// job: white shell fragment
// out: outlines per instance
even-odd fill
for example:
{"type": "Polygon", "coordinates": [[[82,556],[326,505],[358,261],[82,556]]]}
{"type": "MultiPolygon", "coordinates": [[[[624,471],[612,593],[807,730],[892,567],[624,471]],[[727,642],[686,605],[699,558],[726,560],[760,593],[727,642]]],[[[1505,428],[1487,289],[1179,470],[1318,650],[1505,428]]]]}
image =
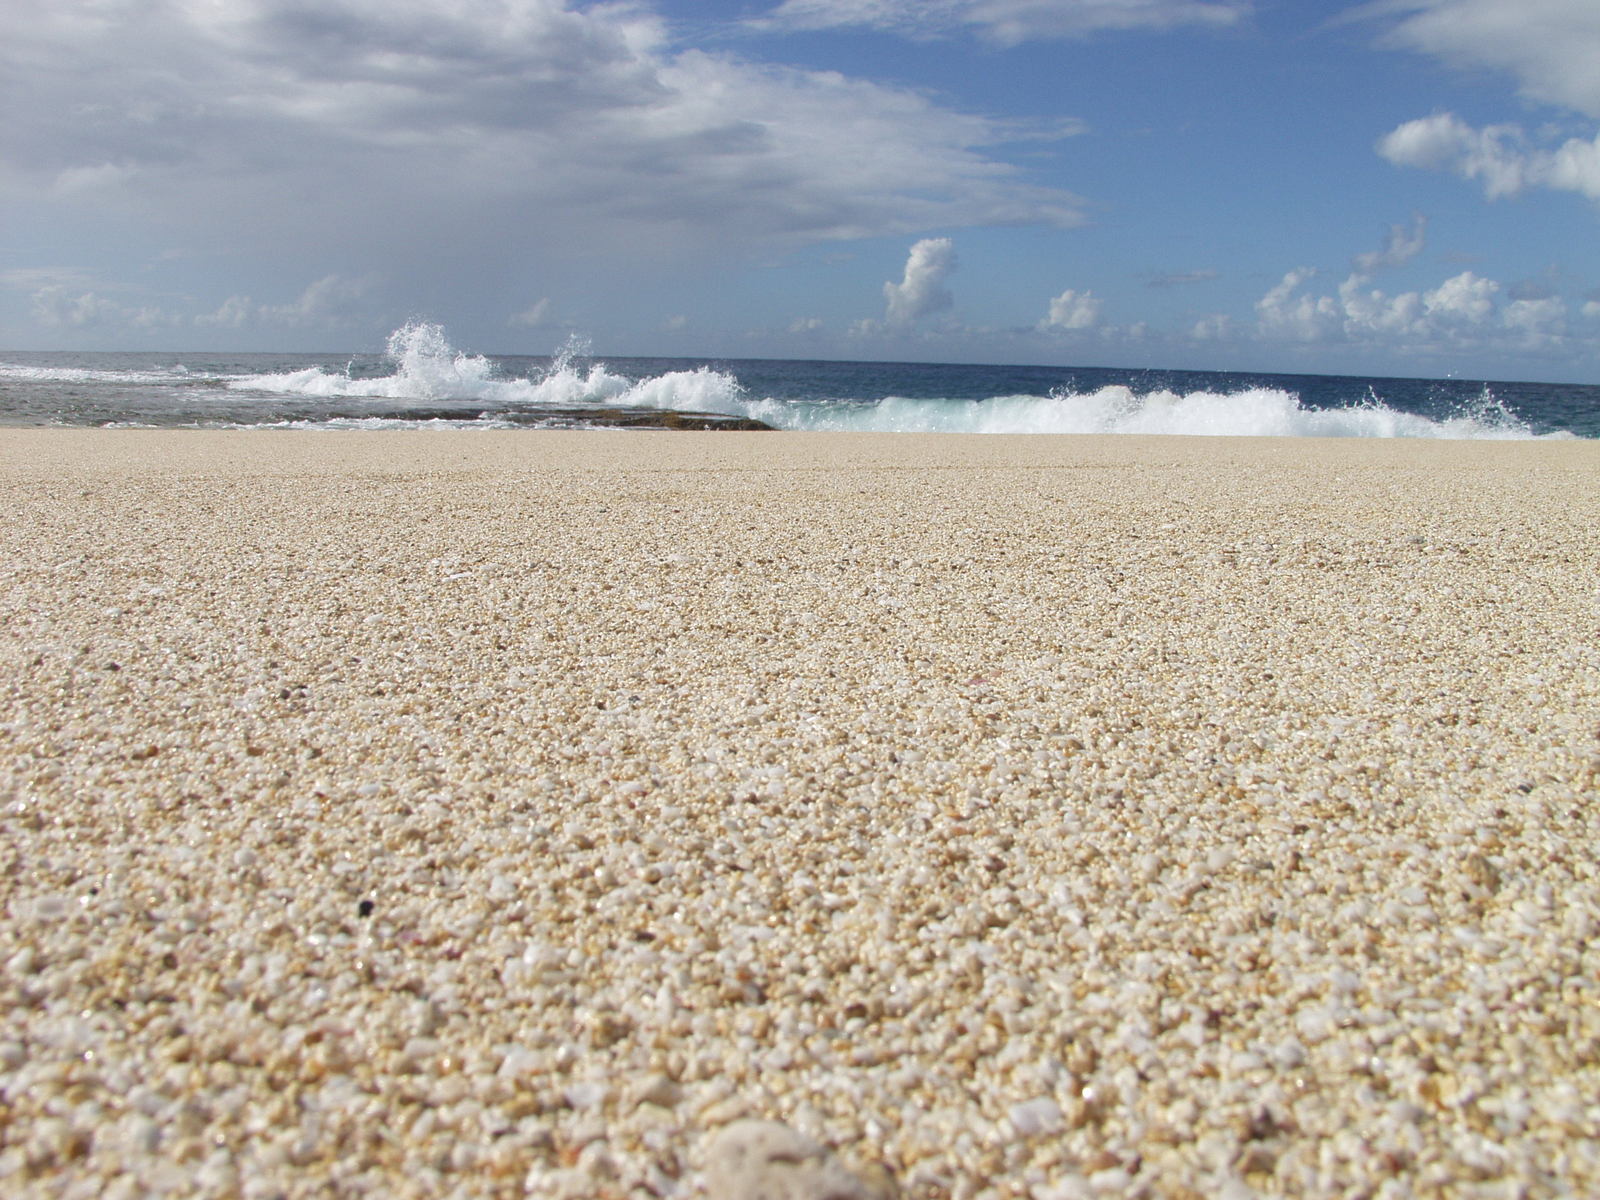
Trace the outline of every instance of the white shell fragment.
{"type": "Polygon", "coordinates": [[[885,1196],[851,1173],[830,1150],[780,1122],[742,1119],[722,1129],[713,1138],[706,1152],[706,1177],[709,1194],[719,1200],[886,1200],[885,1196]]]}

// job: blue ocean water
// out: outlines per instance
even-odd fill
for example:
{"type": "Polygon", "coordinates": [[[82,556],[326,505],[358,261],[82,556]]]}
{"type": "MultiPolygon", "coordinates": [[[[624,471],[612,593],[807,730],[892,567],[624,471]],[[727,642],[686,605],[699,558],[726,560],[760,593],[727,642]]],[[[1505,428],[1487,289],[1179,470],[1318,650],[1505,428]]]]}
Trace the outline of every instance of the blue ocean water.
{"type": "Polygon", "coordinates": [[[31,425],[323,429],[584,427],[636,423],[689,414],[756,422],[781,430],[1013,433],[1126,433],[1255,436],[1421,437],[1470,439],[1556,437],[1600,438],[1600,386],[1475,381],[1023,366],[755,360],[595,359],[577,345],[551,357],[473,355],[456,350],[440,325],[417,323],[394,332],[383,355],[0,353],[0,425],[31,425]]]}

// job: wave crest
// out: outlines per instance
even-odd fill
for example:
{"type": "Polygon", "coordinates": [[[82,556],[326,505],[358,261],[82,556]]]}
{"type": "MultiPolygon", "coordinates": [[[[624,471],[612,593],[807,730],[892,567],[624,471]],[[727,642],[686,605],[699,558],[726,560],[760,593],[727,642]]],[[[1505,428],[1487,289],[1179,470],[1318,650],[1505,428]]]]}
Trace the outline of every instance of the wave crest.
{"type": "Polygon", "coordinates": [[[740,412],[785,429],[1010,434],[1130,434],[1200,436],[1521,439],[1535,436],[1531,428],[1504,409],[1490,404],[1440,420],[1398,410],[1376,401],[1334,409],[1307,409],[1293,392],[1272,388],[1249,388],[1231,392],[1196,391],[1183,393],[1162,390],[1140,393],[1122,384],[1085,392],[1058,390],[1046,396],[1014,395],[975,400],[936,400],[889,397],[872,404],[795,404],[764,401],[745,404],[740,412]]]}
{"type": "Polygon", "coordinates": [[[524,378],[505,377],[490,358],[455,350],[441,325],[418,321],[393,332],[388,339],[386,356],[395,369],[389,375],[358,375],[351,366],[342,375],[317,368],[275,374],[244,376],[229,381],[230,388],[322,398],[380,399],[450,403],[476,403],[509,410],[609,407],[711,412],[732,411],[742,401],[743,391],[734,376],[707,368],[668,373],[636,381],[598,362],[584,365],[590,350],[580,339],[570,339],[541,374],[524,378]]]}
{"type": "Polygon", "coordinates": [[[393,332],[387,343],[388,374],[362,375],[352,365],[342,374],[318,368],[231,379],[229,387],[310,397],[416,401],[484,410],[485,421],[505,414],[604,407],[713,414],[753,419],[782,430],[1020,434],[1141,434],[1197,436],[1518,439],[1537,437],[1531,426],[1499,403],[1487,388],[1475,402],[1438,418],[1393,408],[1370,394],[1360,403],[1328,408],[1308,408],[1293,391],[1263,385],[1230,391],[1137,390],[1119,383],[1085,391],[1062,388],[1045,395],[998,395],[981,399],[884,397],[837,400],[774,399],[751,395],[733,374],[705,366],[633,379],[591,359],[588,345],[573,338],[540,373],[507,378],[490,358],[455,350],[441,325],[418,321],[393,332]]]}

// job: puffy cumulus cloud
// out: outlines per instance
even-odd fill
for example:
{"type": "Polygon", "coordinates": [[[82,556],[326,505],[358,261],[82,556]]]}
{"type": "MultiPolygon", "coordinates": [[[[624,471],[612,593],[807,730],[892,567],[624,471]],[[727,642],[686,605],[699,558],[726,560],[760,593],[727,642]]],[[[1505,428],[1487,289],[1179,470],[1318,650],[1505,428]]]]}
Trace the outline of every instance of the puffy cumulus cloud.
{"type": "Polygon", "coordinates": [[[1465,271],[1447,280],[1424,296],[1424,303],[1427,313],[1438,320],[1469,324],[1481,324],[1489,318],[1494,309],[1494,298],[1501,288],[1495,281],[1483,278],[1470,271],[1465,271]]]}
{"type": "Polygon", "coordinates": [[[936,225],[1081,222],[1079,200],[1065,191],[1032,184],[992,148],[1024,136],[1065,136],[1070,125],[1043,129],[955,111],[918,92],[827,72],[785,68],[674,46],[659,19],[638,4],[572,8],[559,0],[333,0],[62,0],[9,14],[0,67],[27,105],[7,115],[0,152],[32,195],[55,189],[82,206],[115,191],[120,213],[138,209],[184,233],[203,227],[217,242],[282,245],[295,238],[324,247],[437,262],[466,245],[485,259],[508,261],[518,246],[578,246],[626,230],[634,253],[749,238],[800,241],[911,233],[936,225]]]}
{"type": "Polygon", "coordinates": [[[1502,321],[1506,328],[1520,331],[1535,342],[1540,343],[1560,338],[1566,331],[1567,307],[1559,297],[1547,297],[1540,299],[1517,299],[1506,305],[1502,314],[1502,321]]]}
{"type": "Polygon", "coordinates": [[[1050,301],[1048,314],[1039,324],[1038,328],[1045,331],[1081,331],[1095,328],[1100,322],[1103,305],[1101,300],[1095,297],[1091,291],[1079,292],[1068,288],[1050,301]]]}
{"type": "Polygon", "coordinates": [[[1418,333],[1425,306],[1423,300],[1415,291],[1391,296],[1380,290],[1367,288],[1365,276],[1351,275],[1338,288],[1338,302],[1343,332],[1348,335],[1385,335],[1410,336],[1418,333]]]}
{"type": "MultiPolygon", "coordinates": [[[[1600,5],[1591,0],[1462,0],[1393,0],[1378,11],[1402,17],[1386,36],[1387,45],[1423,52],[1458,67],[1496,69],[1511,75],[1523,97],[1600,119],[1600,5]]],[[[1600,203],[1600,135],[1570,137],[1556,145],[1553,138],[1531,138],[1519,125],[1499,124],[1475,128],[1452,113],[1438,113],[1401,124],[1378,142],[1378,153],[1395,164],[1450,171],[1481,183],[1488,197],[1512,196],[1532,188],[1574,191],[1600,203]]]]}
{"type": "Polygon", "coordinates": [[[1315,268],[1301,267],[1289,271],[1256,303],[1257,331],[1263,337],[1303,342],[1319,342],[1385,339],[1410,340],[1429,336],[1431,319],[1482,321],[1498,286],[1467,271],[1426,294],[1414,291],[1392,295],[1371,286],[1371,275],[1381,269],[1403,265],[1418,256],[1425,243],[1425,219],[1418,215],[1410,225],[1390,225],[1382,248],[1354,256],[1355,268],[1331,294],[1314,294],[1308,286],[1317,274],[1315,268]]]}
{"type": "Polygon", "coordinates": [[[1001,45],[1014,45],[1029,40],[1085,37],[1105,30],[1160,29],[1194,25],[1227,26],[1240,21],[1252,8],[1245,0],[786,0],[767,15],[751,23],[763,28],[814,30],[833,28],[869,28],[915,37],[934,37],[967,30],[1001,45]]]}
{"type": "Polygon", "coordinates": [[[1301,286],[1316,274],[1315,268],[1304,267],[1291,270],[1256,303],[1256,310],[1261,331],[1267,336],[1278,336],[1299,341],[1326,341],[1341,329],[1342,319],[1337,300],[1330,296],[1314,297],[1300,291],[1301,286]]]}
{"type": "Polygon", "coordinates": [[[1552,150],[1533,145],[1520,127],[1506,124],[1474,128],[1451,113],[1439,113],[1402,124],[1378,141],[1378,154],[1396,165],[1451,171],[1467,179],[1480,181],[1490,199],[1515,195],[1534,187],[1573,191],[1600,202],[1600,134],[1594,139],[1572,138],[1552,150]]]}
{"type": "Polygon", "coordinates": [[[1402,266],[1418,256],[1425,245],[1426,218],[1417,214],[1410,225],[1390,225],[1381,249],[1356,254],[1353,269],[1333,295],[1313,296],[1300,290],[1317,273],[1309,267],[1291,271],[1257,303],[1259,326],[1267,335],[1302,341],[1346,340],[1379,337],[1411,337],[1420,334],[1426,307],[1423,296],[1413,291],[1393,296],[1370,286],[1372,275],[1380,270],[1402,266]]]}
{"type": "Polygon", "coordinates": [[[143,331],[172,328],[181,323],[181,318],[166,309],[152,305],[131,305],[93,291],[73,294],[73,290],[62,284],[50,284],[33,293],[31,303],[34,318],[45,328],[76,330],[130,329],[143,331]]]}
{"type": "Polygon", "coordinates": [[[892,326],[903,326],[952,307],[953,299],[944,282],[956,266],[954,244],[950,238],[931,238],[918,241],[911,247],[900,283],[886,282],[883,287],[886,303],[886,322],[892,326]]]}
{"type": "Polygon", "coordinates": [[[1404,16],[1386,36],[1388,45],[1419,51],[1461,67],[1498,69],[1512,75],[1524,95],[1533,100],[1562,106],[1593,117],[1600,117],[1600,28],[1600,5],[1590,0],[1393,0],[1379,10],[1404,16]]]}
{"type": "MultiPolygon", "coordinates": [[[[1391,295],[1369,286],[1371,280],[1359,273],[1348,276],[1332,294],[1317,295],[1307,287],[1316,272],[1304,267],[1290,272],[1257,303],[1257,335],[1263,339],[1309,343],[1353,343],[1409,350],[1476,348],[1490,350],[1547,350],[1567,343],[1568,303],[1553,294],[1500,301],[1506,291],[1498,282],[1465,270],[1429,289],[1391,295]]],[[[1193,331],[1197,341],[1216,336],[1204,322],[1193,331]]]]}
{"type": "Polygon", "coordinates": [[[35,267],[10,269],[0,273],[0,287],[26,303],[34,321],[43,329],[71,334],[89,332],[97,336],[122,331],[141,333],[175,329],[187,323],[187,318],[166,303],[151,302],[141,289],[123,287],[79,268],[35,267]]]}

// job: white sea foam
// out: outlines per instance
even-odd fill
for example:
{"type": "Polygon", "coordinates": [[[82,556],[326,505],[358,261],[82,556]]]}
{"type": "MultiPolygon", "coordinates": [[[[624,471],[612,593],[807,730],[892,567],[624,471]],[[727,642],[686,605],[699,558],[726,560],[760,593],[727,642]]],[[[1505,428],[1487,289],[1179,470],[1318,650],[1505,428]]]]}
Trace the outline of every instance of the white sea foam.
{"type": "Polygon", "coordinates": [[[153,385],[195,382],[200,379],[183,366],[137,370],[109,370],[55,366],[41,366],[0,362],[0,380],[14,380],[20,383],[46,384],[51,383],[153,385]]]}
{"type": "Polygon", "coordinates": [[[1305,408],[1291,391],[1259,387],[1226,393],[1155,391],[1141,394],[1119,384],[1088,392],[1060,391],[1047,396],[1007,396],[978,400],[934,400],[891,397],[870,405],[788,405],[768,401],[745,404],[744,413],[785,429],[1028,434],[1152,434],[1205,436],[1332,437],[1514,439],[1534,437],[1532,429],[1502,409],[1486,408],[1440,420],[1403,412],[1375,402],[1324,410],[1305,408]]]}
{"type": "Polygon", "coordinates": [[[536,410],[542,408],[615,407],[707,412],[733,411],[741,401],[742,390],[733,376],[706,368],[664,374],[637,381],[611,371],[604,363],[582,364],[586,348],[571,341],[542,374],[528,378],[504,377],[489,358],[455,350],[438,324],[410,324],[389,337],[387,353],[396,366],[392,374],[367,378],[313,368],[277,374],[242,376],[229,381],[230,388],[324,398],[359,398],[441,402],[474,402],[506,410],[536,410]]]}
{"type": "Polygon", "coordinates": [[[888,398],[835,401],[778,400],[751,395],[732,374],[706,367],[632,379],[588,358],[586,348],[573,342],[537,377],[504,377],[490,359],[456,350],[438,324],[414,323],[394,332],[387,345],[394,372],[369,378],[317,368],[231,379],[231,388],[313,397],[390,399],[485,406],[484,423],[501,423],[495,413],[537,413],[539,409],[608,407],[700,412],[755,419],[785,430],[1047,434],[1148,434],[1220,436],[1520,439],[1537,436],[1527,424],[1497,404],[1487,391],[1473,407],[1441,420],[1397,410],[1372,397],[1360,404],[1328,409],[1307,408],[1292,391],[1258,386],[1229,392],[1155,390],[1141,393],[1121,384],[1086,392],[1060,390],[1047,395],[1008,395],[977,399],[888,398]]]}
{"type": "Polygon", "coordinates": [[[444,418],[411,419],[380,417],[336,417],[316,420],[284,420],[256,423],[249,429],[324,432],[363,431],[369,432],[433,430],[487,431],[517,429],[523,427],[512,421],[475,418],[455,420],[444,418]]]}

